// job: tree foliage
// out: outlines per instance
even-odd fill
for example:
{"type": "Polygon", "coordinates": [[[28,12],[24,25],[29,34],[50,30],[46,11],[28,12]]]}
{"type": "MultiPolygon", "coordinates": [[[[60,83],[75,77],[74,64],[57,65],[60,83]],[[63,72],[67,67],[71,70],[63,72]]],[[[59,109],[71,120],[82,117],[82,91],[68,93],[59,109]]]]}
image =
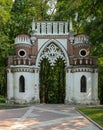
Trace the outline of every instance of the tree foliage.
{"type": "Polygon", "coordinates": [[[35,0],[37,1],[31,0],[15,0],[15,1],[12,8],[11,13],[11,17],[10,22],[12,31],[14,35],[13,36],[17,35],[19,33],[30,33],[30,29],[32,20],[34,17],[35,21],[45,20],[47,17],[47,12],[46,14],[48,7],[47,2],[49,1],[43,0],[35,0]]]}
{"type": "Polygon", "coordinates": [[[40,96],[41,100],[40,98],[41,103],[64,103],[65,97],[65,65],[63,60],[62,59],[58,59],[56,62],[55,66],[53,67],[51,67],[47,59],[44,59],[41,63],[40,80],[40,96]]]}
{"type": "Polygon", "coordinates": [[[6,58],[8,54],[9,46],[10,46],[9,43],[9,39],[7,31],[8,29],[5,30],[5,27],[10,17],[10,12],[12,5],[13,1],[12,3],[12,0],[0,0],[0,95],[5,95],[6,97],[6,67],[5,69],[6,65],[6,58]]]}

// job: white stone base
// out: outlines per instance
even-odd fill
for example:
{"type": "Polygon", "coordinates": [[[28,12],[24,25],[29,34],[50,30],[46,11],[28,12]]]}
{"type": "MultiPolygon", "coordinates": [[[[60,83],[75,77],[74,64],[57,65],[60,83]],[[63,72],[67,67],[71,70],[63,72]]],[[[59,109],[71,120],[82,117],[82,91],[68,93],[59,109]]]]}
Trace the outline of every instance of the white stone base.
{"type": "Polygon", "coordinates": [[[84,101],[80,100],[65,100],[65,104],[75,104],[88,105],[96,105],[100,104],[100,101],[98,100],[86,100],[84,101]]]}
{"type": "Polygon", "coordinates": [[[9,104],[28,104],[37,103],[35,104],[40,103],[40,100],[32,100],[34,99],[29,100],[19,99],[16,99],[12,100],[7,100],[6,103],[9,104]]]}

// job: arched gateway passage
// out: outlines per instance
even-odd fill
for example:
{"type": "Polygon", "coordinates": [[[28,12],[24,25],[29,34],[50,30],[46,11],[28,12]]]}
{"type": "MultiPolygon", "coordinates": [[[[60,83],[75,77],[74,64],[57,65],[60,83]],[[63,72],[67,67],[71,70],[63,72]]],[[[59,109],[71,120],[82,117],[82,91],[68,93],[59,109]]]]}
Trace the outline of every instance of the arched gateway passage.
{"type": "MultiPolygon", "coordinates": [[[[65,74],[65,68],[67,63],[66,60],[65,54],[60,46],[60,42],[59,45],[59,47],[57,43],[58,42],[50,41],[52,42],[48,42],[48,43],[43,49],[39,55],[39,62],[38,62],[40,69],[40,76],[39,74],[40,82],[40,87],[39,91],[40,101],[42,103],[64,103],[65,99],[66,88],[65,81],[66,83],[65,74]]],[[[63,49],[65,50],[64,47],[63,49]]]]}
{"type": "Polygon", "coordinates": [[[64,71],[65,65],[63,60],[59,58],[58,60],[57,58],[57,60],[54,67],[51,67],[50,64],[47,59],[43,59],[40,66],[41,70],[40,68],[40,102],[43,103],[64,103],[65,97],[65,69],[64,71]]]}

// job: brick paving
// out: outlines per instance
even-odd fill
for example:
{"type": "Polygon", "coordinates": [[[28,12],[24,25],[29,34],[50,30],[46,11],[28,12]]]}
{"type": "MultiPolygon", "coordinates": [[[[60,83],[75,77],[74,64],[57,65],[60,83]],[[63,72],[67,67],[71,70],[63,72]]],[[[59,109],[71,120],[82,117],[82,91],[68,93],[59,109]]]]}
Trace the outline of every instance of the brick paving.
{"type": "Polygon", "coordinates": [[[8,110],[0,110],[0,130],[100,130],[98,127],[93,124],[79,113],[75,110],[75,107],[67,105],[55,104],[39,104],[37,105],[33,105],[27,108],[16,109],[8,110]]]}

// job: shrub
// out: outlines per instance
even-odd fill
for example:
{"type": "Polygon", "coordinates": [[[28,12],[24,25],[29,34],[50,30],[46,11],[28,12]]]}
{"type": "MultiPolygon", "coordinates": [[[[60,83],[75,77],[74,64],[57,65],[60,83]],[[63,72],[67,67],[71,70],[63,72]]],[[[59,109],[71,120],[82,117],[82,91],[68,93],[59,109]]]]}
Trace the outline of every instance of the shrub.
{"type": "Polygon", "coordinates": [[[6,98],[4,96],[0,96],[0,103],[5,103],[6,102],[6,98]]]}

